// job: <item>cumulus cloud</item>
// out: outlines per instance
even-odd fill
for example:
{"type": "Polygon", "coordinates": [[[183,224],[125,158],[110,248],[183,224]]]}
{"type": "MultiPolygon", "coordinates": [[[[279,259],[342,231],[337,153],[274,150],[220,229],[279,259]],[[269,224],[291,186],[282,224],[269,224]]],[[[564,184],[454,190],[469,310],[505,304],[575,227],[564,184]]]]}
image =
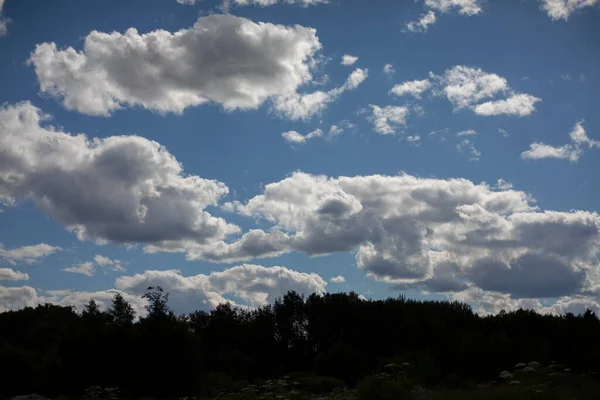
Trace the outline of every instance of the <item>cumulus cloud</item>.
{"type": "Polygon", "coordinates": [[[284,140],[291,144],[305,144],[309,140],[316,137],[322,137],[323,133],[321,129],[317,129],[305,135],[303,135],[295,131],[288,131],[281,134],[284,140]]]}
{"type": "Polygon", "coordinates": [[[15,310],[27,307],[33,307],[40,303],[36,291],[33,287],[26,286],[20,287],[5,287],[0,285],[0,312],[5,312],[11,310],[15,310]]]}
{"type": "Polygon", "coordinates": [[[13,270],[14,269],[6,268],[0,268],[0,281],[11,281],[28,280],[29,278],[28,274],[13,270]]]}
{"type": "Polygon", "coordinates": [[[466,136],[477,135],[477,132],[473,129],[470,129],[466,130],[460,131],[455,135],[460,136],[466,136]]]}
{"type": "Polygon", "coordinates": [[[272,110],[279,116],[292,120],[307,120],[316,115],[320,115],[326,108],[331,103],[337,100],[345,91],[356,89],[368,76],[368,70],[359,68],[353,71],[342,86],[330,90],[326,92],[321,90],[310,93],[295,93],[285,96],[280,96],[273,100],[272,110]]]}
{"type": "Polygon", "coordinates": [[[0,312],[45,303],[74,306],[80,311],[90,299],[94,299],[102,309],[109,308],[115,293],[121,293],[127,301],[131,303],[138,315],[145,315],[146,300],[141,297],[149,286],[161,286],[169,295],[169,305],[176,313],[185,313],[200,310],[208,311],[220,304],[229,302],[233,305],[252,308],[271,303],[291,290],[306,295],[314,293],[323,294],[326,290],[327,282],[316,273],[301,273],[281,266],[265,267],[258,265],[244,264],[205,275],[183,276],[179,270],[148,270],[140,274],[118,277],[115,282],[115,289],[96,292],[87,292],[68,290],[37,291],[32,287],[6,288],[0,285],[0,312]],[[245,303],[238,304],[226,297],[231,294],[245,303]]]}
{"type": "Polygon", "coordinates": [[[469,139],[464,139],[463,141],[459,143],[456,147],[459,152],[463,153],[467,152],[470,156],[469,161],[479,161],[481,156],[481,153],[474,145],[469,139]]]}
{"type": "Polygon", "coordinates": [[[428,8],[444,13],[455,10],[464,15],[471,16],[476,15],[483,11],[481,3],[481,0],[425,0],[425,4],[428,8]]]}
{"type": "Polygon", "coordinates": [[[412,21],[406,24],[406,29],[411,32],[424,32],[428,30],[429,26],[436,22],[436,16],[434,12],[430,10],[425,14],[421,15],[420,19],[417,21],[412,21]]]}
{"type": "Polygon", "coordinates": [[[541,0],[541,8],[554,20],[562,19],[566,22],[570,15],[575,12],[584,8],[594,6],[598,4],[598,0],[541,0]]]}
{"type": "Polygon", "coordinates": [[[91,115],[109,115],[120,108],[137,106],[163,113],[180,113],[189,107],[213,101],[228,110],[257,108],[267,100],[277,96],[294,94],[299,86],[312,80],[311,68],[315,63],[315,55],[321,46],[314,29],[297,25],[290,27],[268,23],[256,23],[248,19],[227,14],[201,17],[193,27],[175,32],[159,30],[141,34],[134,28],[128,29],[124,34],[93,31],[85,39],[83,50],[78,51],[71,47],[60,50],[55,42],[38,44],[29,61],[35,68],[41,92],[62,100],[64,107],[91,115]]]}
{"type": "Polygon", "coordinates": [[[272,267],[265,267],[257,265],[244,264],[206,275],[202,274],[188,277],[182,276],[178,270],[158,271],[146,271],[142,274],[118,278],[115,283],[116,288],[130,294],[143,295],[149,286],[161,286],[169,295],[170,306],[176,311],[209,310],[221,303],[232,302],[223,296],[230,294],[244,300],[249,307],[256,307],[271,303],[277,298],[282,296],[290,290],[296,291],[303,294],[324,293],[327,284],[319,275],[312,273],[302,273],[278,266],[272,267]]]}
{"type": "Polygon", "coordinates": [[[357,266],[372,278],[400,285],[415,285],[424,290],[439,292],[459,292],[471,287],[521,298],[576,296],[600,290],[599,262],[596,255],[600,250],[600,216],[594,212],[579,211],[561,212],[539,210],[530,196],[501,182],[493,187],[460,179],[426,179],[408,175],[388,176],[379,175],[332,178],[297,172],[282,181],[266,185],[263,193],[244,203],[232,203],[232,208],[240,215],[268,222],[273,225],[268,231],[254,230],[233,243],[223,243],[218,252],[198,254],[199,258],[222,261],[251,256],[255,258],[272,256],[298,251],[314,256],[343,252],[354,252],[357,266]]]}
{"type": "Polygon", "coordinates": [[[194,5],[196,2],[196,0],[176,0],[179,4],[188,5],[194,5]]]}
{"type": "Polygon", "coordinates": [[[508,90],[508,83],[505,79],[495,74],[485,72],[479,68],[458,65],[446,70],[443,76],[438,78],[443,86],[443,92],[456,109],[460,109],[471,106],[476,103],[484,99],[492,97],[497,94],[508,90]]]}
{"type": "Polygon", "coordinates": [[[533,160],[549,158],[560,159],[566,159],[573,163],[578,162],[583,152],[584,144],[591,148],[595,147],[600,148],[600,141],[590,139],[587,135],[583,126],[583,121],[578,121],[569,134],[571,141],[571,143],[560,146],[554,146],[542,143],[535,142],[530,145],[530,149],[521,154],[521,158],[524,160],[533,160]]]}
{"type": "Polygon", "coordinates": [[[391,75],[395,73],[395,69],[394,69],[393,65],[388,63],[384,65],[383,72],[388,75],[391,75]]]}
{"type": "Polygon", "coordinates": [[[373,124],[375,132],[385,135],[395,134],[399,126],[404,126],[406,123],[406,119],[409,113],[409,109],[407,107],[397,106],[390,106],[380,107],[376,105],[370,105],[372,113],[368,118],[373,124]]]}
{"type": "Polygon", "coordinates": [[[427,79],[423,80],[417,80],[404,82],[401,84],[397,84],[390,90],[390,94],[401,96],[409,94],[419,99],[422,94],[427,91],[432,87],[431,82],[427,79]]]}
{"type": "Polygon", "coordinates": [[[335,283],[343,283],[345,282],[345,278],[343,276],[339,275],[338,276],[332,277],[330,280],[330,282],[335,283]]]}
{"type": "Polygon", "coordinates": [[[494,101],[490,101],[477,105],[474,109],[475,113],[484,116],[506,115],[519,116],[525,116],[529,115],[535,111],[535,104],[542,100],[534,96],[527,94],[515,94],[506,99],[494,101]]]}
{"type": "MultiPolygon", "coordinates": [[[[32,264],[40,261],[41,259],[53,254],[58,251],[63,250],[57,246],[53,246],[43,243],[35,245],[23,246],[10,249],[6,249],[0,242],[0,261],[4,261],[14,265],[23,262],[28,264],[32,264]]],[[[2,193],[2,164],[0,162],[0,196],[2,193]]],[[[0,154],[2,154],[1,150],[0,154]]]]}
{"type": "MultiPolygon", "coordinates": [[[[140,243],[168,250],[176,249],[180,252],[188,246],[200,246],[238,232],[240,228],[210,214],[204,209],[217,205],[220,199],[228,193],[228,188],[221,182],[184,174],[182,165],[159,143],[137,136],[114,136],[91,139],[82,134],[72,135],[42,124],[47,117],[28,102],[0,108],[0,195],[9,203],[20,199],[33,201],[39,209],[60,222],[69,230],[75,232],[80,240],[91,240],[101,243],[111,242],[120,244],[140,243]]],[[[15,262],[21,259],[34,260],[40,254],[50,254],[57,249],[43,244],[26,250],[21,257],[19,252],[2,250],[1,257],[15,262]]]]}
{"type": "Polygon", "coordinates": [[[358,61],[358,57],[346,54],[342,57],[341,65],[349,66],[352,65],[358,61]]]}

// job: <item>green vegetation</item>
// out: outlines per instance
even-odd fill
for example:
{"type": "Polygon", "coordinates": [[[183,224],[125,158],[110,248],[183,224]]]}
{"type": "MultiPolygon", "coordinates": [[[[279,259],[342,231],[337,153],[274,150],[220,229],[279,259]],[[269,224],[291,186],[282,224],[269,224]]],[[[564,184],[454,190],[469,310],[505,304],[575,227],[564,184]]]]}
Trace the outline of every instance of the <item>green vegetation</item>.
{"type": "Polygon", "coordinates": [[[198,311],[188,315],[177,315],[168,308],[168,295],[159,288],[149,288],[147,314],[137,319],[129,303],[116,294],[111,308],[103,312],[92,300],[79,315],[72,308],[47,305],[0,314],[0,377],[0,398],[32,393],[65,400],[85,399],[96,400],[134,399],[144,397],[196,400],[205,399],[397,399],[402,400],[443,399],[599,399],[600,381],[596,373],[600,366],[600,352],[595,344],[600,334],[600,321],[591,310],[582,315],[549,316],[523,310],[484,317],[474,314],[468,306],[460,303],[410,300],[402,297],[378,301],[363,301],[354,293],[315,295],[304,298],[291,291],[274,304],[254,310],[236,309],[223,304],[210,312],[198,311]]]}

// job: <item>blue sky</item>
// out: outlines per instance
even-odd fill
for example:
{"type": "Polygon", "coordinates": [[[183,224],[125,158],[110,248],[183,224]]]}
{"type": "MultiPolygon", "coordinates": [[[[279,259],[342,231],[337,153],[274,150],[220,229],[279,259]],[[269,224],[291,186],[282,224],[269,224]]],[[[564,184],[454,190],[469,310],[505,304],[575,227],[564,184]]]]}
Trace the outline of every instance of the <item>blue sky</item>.
{"type": "Polygon", "coordinates": [[[129,1],[0,0],[0,100],[3,104],[0,120],[0,178],[0,311],[48,301],[80,307],[90,296],[106,303],[113,290],[121,290],[139,308],[144,287],[159,283],[172,293],[176,310],[209,309],[223,299],[255,307],[293,288],[303,293],[353,290],[367,297],[382,298],[402,293],[421,298],[450,298],[468,302],[483,313],[524,306],[548,313],[599,307],[600,195],[600,54],[597,43],[600,11],[596,1],[479,1],[431,0],[410,2],[341,0],[306,5],[299,1],[249,4],[166,0],[129,1]],[[73,139],[83,133],[90,141],[73,139]],[[329,281],[343,275],[344,282],[329,281]]]}

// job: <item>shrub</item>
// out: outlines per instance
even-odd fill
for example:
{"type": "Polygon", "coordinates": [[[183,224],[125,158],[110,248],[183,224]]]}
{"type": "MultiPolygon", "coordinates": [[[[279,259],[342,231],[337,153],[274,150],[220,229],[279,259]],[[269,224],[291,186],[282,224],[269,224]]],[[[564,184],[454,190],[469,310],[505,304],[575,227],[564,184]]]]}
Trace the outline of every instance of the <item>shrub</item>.
{"type": "Polygon", "coordinates": [[[410,393],[406,390],[397,382],[370,376],[363,379],[358,386],[358,394],[360,400],[371,400],[375,399],[382,400],[399,400],[410,399],[410,393]]]}
{"type": "Polygon", "coordinates": [[[298,388],[313,393],[327,393],[331,392],[334,388],[343,388],[346,386],[343,380],[337,378],[324,376],[306,376],[302,377],[298,377],[295,381],[299,382],[298,388]]]}

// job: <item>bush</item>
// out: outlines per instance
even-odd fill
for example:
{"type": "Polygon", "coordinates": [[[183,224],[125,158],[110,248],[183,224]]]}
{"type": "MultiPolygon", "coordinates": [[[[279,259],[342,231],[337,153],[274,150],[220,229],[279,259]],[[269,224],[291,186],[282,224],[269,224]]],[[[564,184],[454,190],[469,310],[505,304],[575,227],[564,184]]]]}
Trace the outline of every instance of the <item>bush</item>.
{"type": "Polygon", "coordinates": [[[442,382],[442,387],[446,389],[453,390],[459,390],[472,389],[473,387],[472,383],[461,377],[455,374],[450,374],[445,377],[442,382]]]}
{"type": "Polygon", "coordinates": [[[324,376],[330,376],[342,379],[350,386],[354,386],[364,375],[364,361],[361,355],[356,351],[350,347],[342,343],[338,343],[330,350],[317,356],[315,360],[315,369],[318,374],[324,376]]]}
{"type": "Polygon", "coordinates": [[[358,385],[358,391],[359,399],[364,400],[371,400],[375,399],[380,400],[401,400],[410,399],[410,395],[408,391],[403,388],[398,382],[370,376],[363,379],[358,385]]]}
{"type": "Polygon", "coordinates": [[[345,384],[343,380],[336,378],[332,377],[320,376],[306,376],[302,377],[299,377],[294,380],[299,383],[298,387],[303,390],[313,393],[327,393],[331,392],[335,388],[344,388],[345,384]]]}

